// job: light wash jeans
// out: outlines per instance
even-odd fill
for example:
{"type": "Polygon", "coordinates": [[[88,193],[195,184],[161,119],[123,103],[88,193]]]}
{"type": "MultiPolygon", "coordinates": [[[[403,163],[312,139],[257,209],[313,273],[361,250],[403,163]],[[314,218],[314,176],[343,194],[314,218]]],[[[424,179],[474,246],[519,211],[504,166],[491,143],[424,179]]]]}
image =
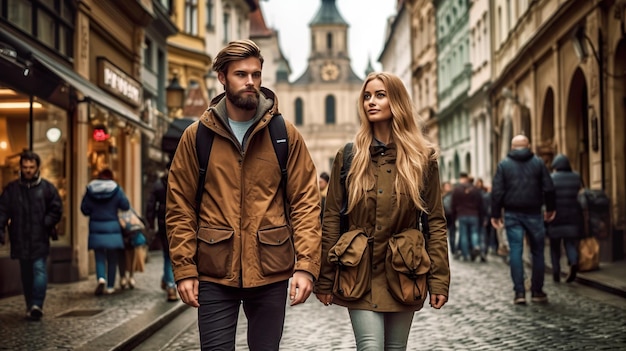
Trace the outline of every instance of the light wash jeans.
{"type": "Polygon", "coordinates": [[[407,342],[414,314],[414,311],[406,312],[378,312],[363,310],[349,309],[349,313],[351,320],[357,346],[357,351],[379,351],[383,350],[387,351],[398,350],[404,351],[407,347],[407,342]]]}
{"type": "Polygon", "coordinates": [[[507,211],[505,209],[504,220],[509,246],[509,255],[511,276],[514,284],[514,291],[518,293],[525,293],[524,280],[523,253],[523,242],[524,234],[526,233],[531,252],[532,269],[531,284],[531,291],[536,292],[542,291],[544,281],[545,269],[544,253],[545,241],[545,228],[542,214],[530,214],[507,211]]]}
{"type": "Polygon", "coordinates": [[[163,273],[162,280],[169,289],[175,287],[174,277],[169,252],[169,247],[167,238],[164,229],[163,232],[156,233],[158,234],[161,240],[163,256],[163,273]]]}
{"type": "Polygon", "coordinates": [[[27,310],[30,310],[32,306],[36,305],[43,309],[43,304],[45,299],[48,279],[47,276],[47,264],[46,266],[47,257],[43,257],[30,260],[28,259],[19,259],[24,298],[27,306],[27,310]]]}

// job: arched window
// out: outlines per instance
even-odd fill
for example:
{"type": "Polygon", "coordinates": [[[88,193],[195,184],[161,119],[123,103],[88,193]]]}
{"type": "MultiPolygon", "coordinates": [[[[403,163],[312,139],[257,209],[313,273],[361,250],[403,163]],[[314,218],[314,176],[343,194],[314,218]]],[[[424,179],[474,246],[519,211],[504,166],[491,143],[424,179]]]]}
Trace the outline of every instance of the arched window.
{"type": "Polygon", "coordinates": [[[303,102],[301,98],[296,98],[295,103],[295,125],[299,126],[303,125],[303,102]]]}
{"type": "Polygon", "coordinates": [[[332,95],[328,95],[325,100],[325,123],[328,124],[335,124],[336,122],[336,116],[335,97],[332,95]]]}

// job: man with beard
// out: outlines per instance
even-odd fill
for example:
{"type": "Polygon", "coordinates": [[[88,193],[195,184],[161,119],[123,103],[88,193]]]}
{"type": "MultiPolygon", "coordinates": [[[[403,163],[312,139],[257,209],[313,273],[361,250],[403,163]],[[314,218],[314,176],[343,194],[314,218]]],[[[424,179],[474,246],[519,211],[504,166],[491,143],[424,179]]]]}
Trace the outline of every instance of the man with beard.
{"type": "Polygon", "coordinates": [[[291,123],[285,120],[287,140],[276,140],[288,143],[287,181],[281,186],[281,170],[267,124],[279,114],[277,98],[273,92],[261,86],[263,58],[257,45],[251,40],[239,40],[230,43],[216,55],[212,66],[226,92],[214,98],[206,112],[183,133],[171,166],[168,178],[166,222],[171,261],[179,295],[183,302],[198,309],[198,323],[202,350],[234,349],[237,320],[241,304],[248,320],[248,345],[251,350],[278,350],[283,329],[287,292],[292,306],[305,302],[312,292],[313,282],[319,274],[321,253],[320,200],[316,170],[302,136],[291,123]],[[200,169],[195,145],[199,122],[209,129],[214,136],[201,198],[196,207],[196,186],[200,169]]]}
{"type": "Polygon", "coordinates": [[[4,230],[8,223],[8,228],[11,247],[11,259],[19,259],[23,292],[26,304],[26,317],[32,320],[40,320],[43,314],[43,308],[47,287],[47,259],[50,249],[50,239],[57,240],[55,226],[61,220],[63,208],[62,201],[55,186],[40,176],[41,159],[35,152],[25,151],[20,155],[20,170],[19,179],[13,181],[8,184],[0,197],[0,244],[4,244],[4,230]]]}

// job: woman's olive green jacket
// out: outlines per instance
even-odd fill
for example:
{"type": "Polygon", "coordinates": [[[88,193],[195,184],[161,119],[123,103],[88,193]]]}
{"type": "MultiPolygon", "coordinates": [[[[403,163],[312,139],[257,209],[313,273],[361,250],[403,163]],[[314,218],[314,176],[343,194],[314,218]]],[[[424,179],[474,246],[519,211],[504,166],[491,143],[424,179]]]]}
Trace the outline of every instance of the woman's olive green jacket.
{"type": "MultiPolygon", "coordinates": [[[[367,193],[365,202],[358,205],[348,214],[349,230],[362,229],[369,236],[373,238],[373,249],[372,253],[370,291],[357,301],[346,301],[334,294],[333,303],[355,309],[361,309],[382,312],[393,312],[418,310],[423,306],[412,306],[404,305],[396,301],[389,292],[385,272],[385,257],[389,240],[394,233],[399,233],[407,229],[415,228],[418,220],[418,211],[406,195],[395,193],[394,182],[397,174],[395,165],[396,157],[396,147],[394,143],[387,146],[371,146],[370,150],[376,183],[367,193]]],[[[428,214],[429,238],[427,242],[427,251],[432,263],[427,280],[429,293],[448,296],[450,278],[446,224],[440,191],[439,173],[437,162],[433,160],[429,163],[422,194],[428,214]]],[[[342,206],[343,192],[340,182],[340,174],[344,158],[342,147],[336,155],[329,184],[323,221],[322,256],[322,266],[320,276],[315,286],[315,293],[331,294],[335,273],[335,265],[328,262],[328,250],[336,243],[340,235],[340,211],[342,206]]]]}

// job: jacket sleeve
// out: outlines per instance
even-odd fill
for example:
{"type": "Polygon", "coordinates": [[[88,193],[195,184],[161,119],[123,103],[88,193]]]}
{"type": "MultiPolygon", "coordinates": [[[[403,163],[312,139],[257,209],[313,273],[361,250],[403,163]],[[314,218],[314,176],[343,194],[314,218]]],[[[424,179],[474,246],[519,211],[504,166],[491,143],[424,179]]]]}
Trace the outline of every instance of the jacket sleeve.
{"type": "Polygon", "coordinates": [[[343,160],[343,147],[336,154],[330,176],[327,192],[324,215],[323,214],[321,269],[320,276],[313,290],[317,293],[331,294],[334,280],[335,268],[334,264],[328,262],[328,253],[330,249],[337,241],[340,235],[340,211],[342,206],[343,194],[340,176],[343,160]]]}
{"type": "Polygon", "coordinates": [[[81,203],[80,210],[81,208],[81,213],[86,216],[90,216],[92,209],[91,211],[90,201],[88,197],[86,190],[85,193],[82,198],[81,203]]]}
{"type": "Polygon", "coordinates": [[[546,211],[549,212],[554,211],[556,207],[556,201],[554,184],[547,168],[539,158],[541,163],[542,177],[542,188],[544,196],[544,202],[546,207],[546,211]]]}
{"type": "MultiPolygon", "coordinates": [[[[147,201],[147,205],[145,214],[149,229],[153,229],[155,226],[156,211],[157,195],[156,197],[157,189],[157,183],[155,182],[152,187],[147,201]]],[[[161,180],[157,180],[157,182],[159,181],[161,180]]]]}
{"type": "Polygon", "coordinates": [[[58,192],[55,186],[48,182],[44,185],[49,188],[48,192],[51,194],[50,198],[45,199],[46,203],[46,211],[44,219],[44,224],[46,228],[50,229],[53,227],[61,220],[63,211],[63,206],[62,201],[58,192]]]}
{"type": "Polygon", "coordinates": [[[424,190],[424,199],[428,215],[429,236],[427,248],[428,253],[431,260],[431,268],[428,277],[428,281],[429,291],[431,295],[442,295],[449,296],[450,273],[449,264],[447,232],[446,221],[442,202],[441,189],[439,178],[439,173],[437,161],[431,160],[426,184],[424,190]]]}
{"type": "Polygon", "coordinates": [[[288,136],[290,149],[287,167],[287,198],[290,205],[290,211],[291,223],[293,227],[294,245],[296,252],[296,260],[295,271],[308,271],[316,280],[320,274],[321,242],[320,206],[321,200],[317,172],[303,138],[293,125],[286,123],[288,127],[288,136]]]}
{"type": "Polygon", "coordinates": [[[497,219],[501,218],[502,212],[503,200],[505,191],[504,186],[502,163],[498,164],[496,172],[492,181],[491,204],[491,217],[497,219]]]}
{"type": "Polygon", "coordinates": [[[123,211],[125,211],[130,210],[131,206],[128,198],[122,188],[121,187],[119,188],[118,197],[119,197],[118,208],[123,211]]]}
{"type": "Polygon", "coordinates": [[[195,141],[198,122],[194,122],[184,131],[172,161],[168,177],[166,208],[166,231],[175,281],[179,281],[183,279],[198,277],[197,265],[195,255],[197,251],[196,234],[197,224],[195,196],[198,180],[199,169],[195,146],[195,141]]]}

